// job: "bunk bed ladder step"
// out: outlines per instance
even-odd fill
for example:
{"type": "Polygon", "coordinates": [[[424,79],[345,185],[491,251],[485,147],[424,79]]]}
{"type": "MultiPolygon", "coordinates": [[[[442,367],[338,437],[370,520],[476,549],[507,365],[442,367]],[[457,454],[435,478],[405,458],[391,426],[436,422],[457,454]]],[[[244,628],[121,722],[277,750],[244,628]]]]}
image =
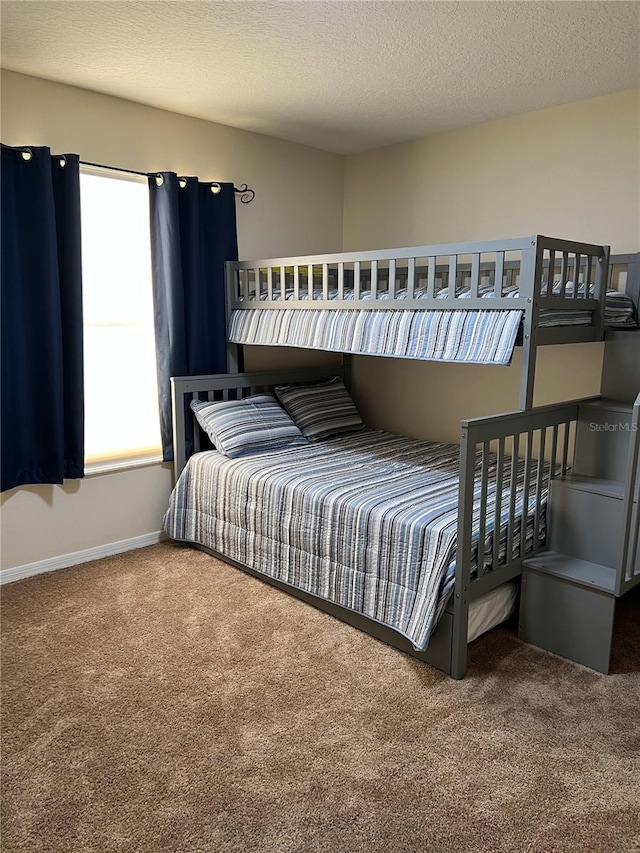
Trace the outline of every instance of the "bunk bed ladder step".
{"type": "Polygon", "coordinates": [[[572,474],[553,479],[549,500],[549,521],[547,542],[549,549],[578,559],[614,567],[619,564],[624,535],[623,522],[624,482],[602,478],[588,477],[572,474]]]}
{"type": "Polygon", "coordinates": [[[552,551],[548,551],[524,561],[518,631],[521,640],[605,674],[609,672],[616,599],[614,589],[616,573],[613,569],[552,551]]]}
{"type": "Polygon", "coordinates": [[[601,393],[604,398],[632,404],[640,388],[640,330],[625,329],[627,330],[606,330],[605,339],[601,393]]]}
{"type": "Polygon", "coordinates": [[[604,399],[580,405],[573,470],[552,480],[548,505],[549,531],[546,550],[524,560],[518,636],[525,641],[604,673],[609,671],[616,600],[640,582],[640,538],[638,534],[640,474],[640,395],[633,405],[604,399]]]}
{"type": "Polygon", "coordinates": [[[633,397],[630,403],[613,400],[602,399],[581,405],[576,436],[576,449],[573,468],[573,472],[580,475],[623,482],[626,478],[633,406],[633,397]]]}

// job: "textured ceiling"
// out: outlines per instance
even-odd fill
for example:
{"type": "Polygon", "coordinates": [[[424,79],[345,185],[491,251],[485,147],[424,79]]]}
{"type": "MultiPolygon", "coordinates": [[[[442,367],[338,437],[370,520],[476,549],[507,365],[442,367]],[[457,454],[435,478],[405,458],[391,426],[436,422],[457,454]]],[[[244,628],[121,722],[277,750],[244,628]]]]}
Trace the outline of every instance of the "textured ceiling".
{"type": "Polygon", "coordinates": [[[640,85],[640,2],[537,2],[481,2],[383,0],[348,2],[329,0],[200,2],[196,0],[146,2],[2,0],[2,65],[9,69],[341,153],[349,153],[640,85]]]}

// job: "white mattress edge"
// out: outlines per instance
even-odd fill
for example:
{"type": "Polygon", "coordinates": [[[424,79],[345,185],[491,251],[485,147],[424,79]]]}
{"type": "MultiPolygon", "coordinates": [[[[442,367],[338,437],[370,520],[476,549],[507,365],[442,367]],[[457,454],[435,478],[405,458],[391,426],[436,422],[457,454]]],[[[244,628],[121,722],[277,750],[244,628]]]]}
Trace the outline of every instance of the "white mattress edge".
{"type": "Polygon", "coordinates": [[[470,643],[481,635],[509,618],[514,613],[518,592],[518,581],[510,581],[484,594],[470,603],[468,619],[468,642],[470,643]]]}

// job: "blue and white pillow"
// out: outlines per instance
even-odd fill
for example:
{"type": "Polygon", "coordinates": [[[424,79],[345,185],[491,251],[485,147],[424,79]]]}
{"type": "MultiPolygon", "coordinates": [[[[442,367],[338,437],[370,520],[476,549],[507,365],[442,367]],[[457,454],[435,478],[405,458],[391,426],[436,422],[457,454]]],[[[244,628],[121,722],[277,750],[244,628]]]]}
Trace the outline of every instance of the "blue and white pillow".
{"type": "Polygon", "coordinates": [[[231,458],[307,444],[307,440],[271,394],[258,394],[240,400],[216,402],[193,400],[191,406],[199,423],[218,451],[231,458]]]}
{"type": "Polygon", "coordinates": [[[303,435],[311,441],[318,441],[329,437],[360,430],[365,426],[341,378],[334,377],[327,381],[311,385],[299,386],[276,386],[274,390],[279,400],[303,435]]]}

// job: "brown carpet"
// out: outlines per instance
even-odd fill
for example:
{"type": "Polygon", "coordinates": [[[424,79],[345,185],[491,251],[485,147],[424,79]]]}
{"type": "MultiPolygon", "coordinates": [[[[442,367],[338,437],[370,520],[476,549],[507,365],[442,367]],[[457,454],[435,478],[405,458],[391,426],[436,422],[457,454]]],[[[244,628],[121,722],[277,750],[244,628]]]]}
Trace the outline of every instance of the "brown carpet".
{"type": "Polygon", "coordinates": [[[9,585],[2,589],[3,679],[3,852],[14,851],[236,853],[475,853],[628,852],[640,850],[640,599],[628,597],[621,605],[612,676],[603,676],[523,644],[505,628],[496,629],[471,646],[468,678],[459,682],[196,550],[170,543],[163,544],[9,585]]]}

